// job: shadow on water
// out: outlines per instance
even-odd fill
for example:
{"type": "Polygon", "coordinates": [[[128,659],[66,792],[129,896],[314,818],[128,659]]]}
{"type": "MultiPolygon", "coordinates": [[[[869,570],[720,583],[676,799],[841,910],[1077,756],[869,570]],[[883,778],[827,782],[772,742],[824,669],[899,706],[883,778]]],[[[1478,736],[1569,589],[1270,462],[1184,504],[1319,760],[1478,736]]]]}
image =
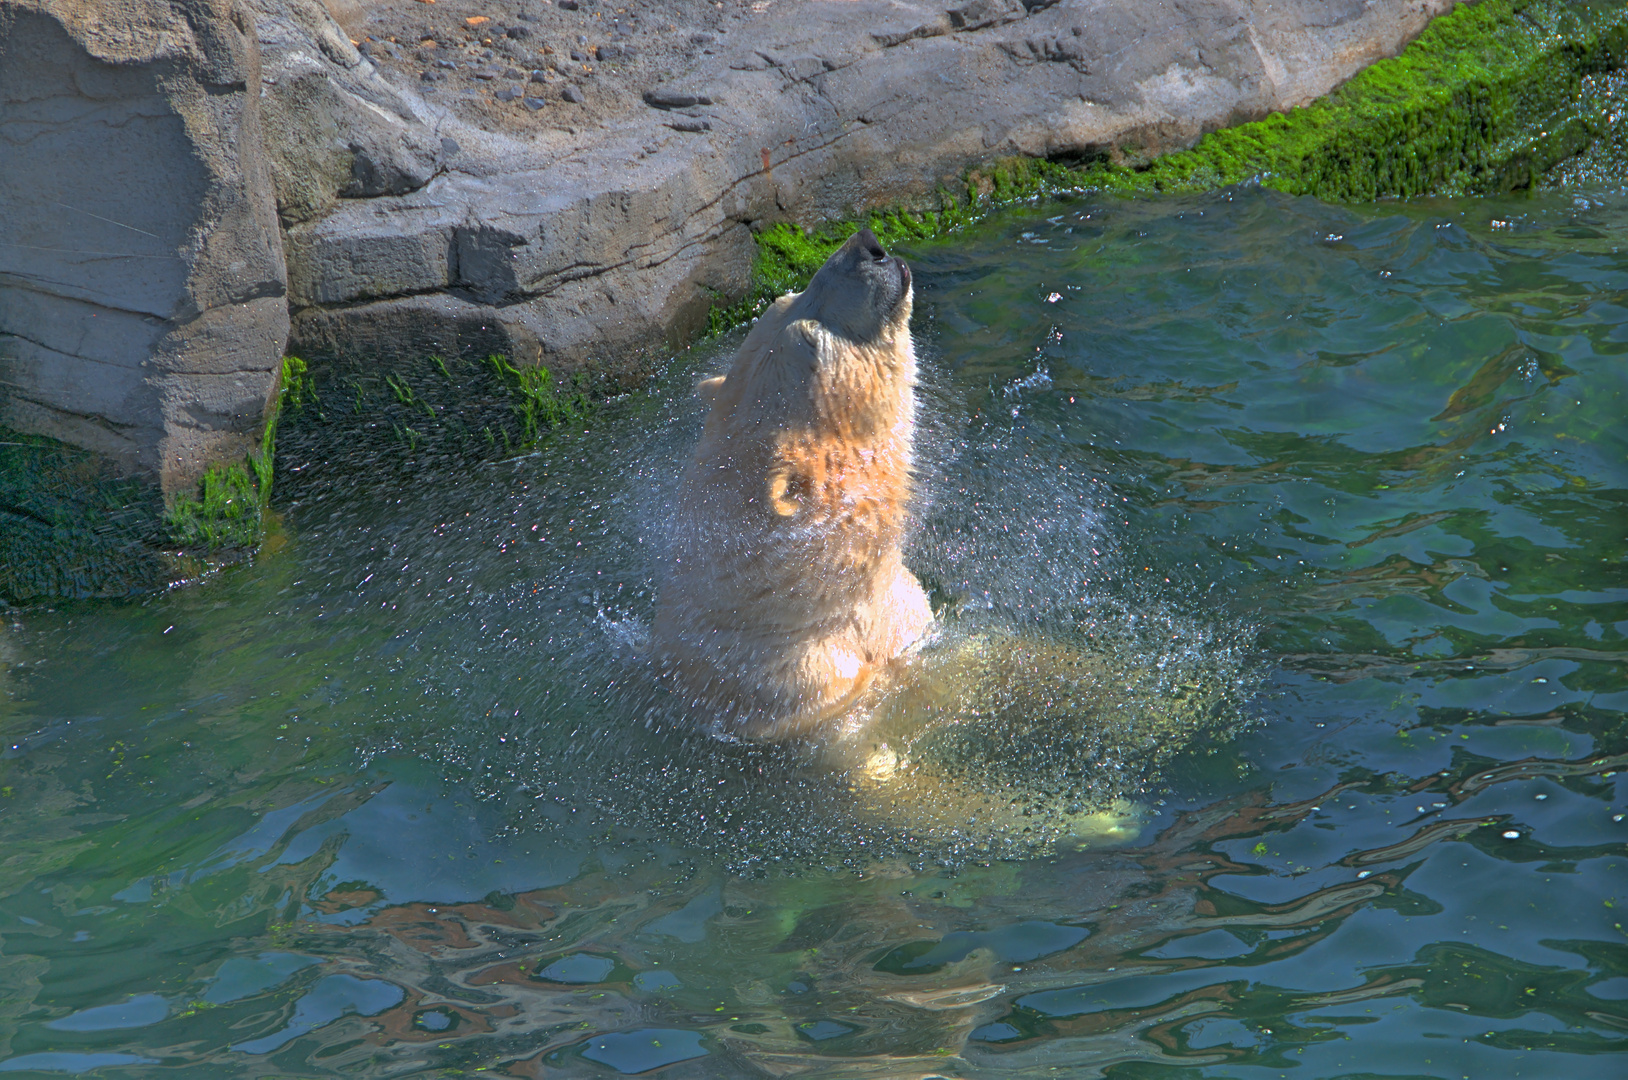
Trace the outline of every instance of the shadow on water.
{"type": "Polygon", "coordinates": [[[701,736],[639,666],[668,504],[700,416],[687,388],[721,353],[676,362],[657,392],[616,401],[523,459],[498,460],[393,436],[388,419],[360,417],[338,452],[316,456],[290,426],[275,505],[283,524],[262,560],[142,603],[8,610],[0,652],[0,1071],[31,1075],[375,1075],[950,1076],[1609,1075],[1628,1042],[1628,943],[1622,929],[1627,749],[1624,399],[1628,317],[1623,205],[1564,197],[1338,209],[1248,189],[1168,202],[1055,203],[911,253],[932,369],[923,508],[908,556],[946,618],[919,689],[884,703],[873,735],[842,750],[745,746],[701,736]]]}

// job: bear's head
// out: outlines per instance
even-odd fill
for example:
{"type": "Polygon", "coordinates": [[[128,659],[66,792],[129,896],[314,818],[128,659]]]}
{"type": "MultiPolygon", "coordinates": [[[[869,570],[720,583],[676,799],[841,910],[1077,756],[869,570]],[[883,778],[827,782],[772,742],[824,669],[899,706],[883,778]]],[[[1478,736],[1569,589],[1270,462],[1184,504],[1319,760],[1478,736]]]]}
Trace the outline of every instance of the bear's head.
{"type": "Polygon", "coordinates": [[[907,330],[914,296],[909,268],[903,260],[888,255],[869,228],[859,230],[831,255],[803,292],[791,299],[784,312],[789,323],[803,318],[817,323],[834,336],[853,344],[881,343],[907,330]]]}
{"type": "Polygon", "coordinates": [[[916,375],[915,356],[909,330],[913,301],[911,273],[904,260],[888,255],[869,228],[859,230],[828,258],[803,292],[780,297],[759,318],[747,336],[727,377],[709,380],[698,389],[713,405],[713,423],[755,424],[782,429],[827,421],[854,435],[878,423],[887,428],[911,415],[910,398],[916,375]]]}

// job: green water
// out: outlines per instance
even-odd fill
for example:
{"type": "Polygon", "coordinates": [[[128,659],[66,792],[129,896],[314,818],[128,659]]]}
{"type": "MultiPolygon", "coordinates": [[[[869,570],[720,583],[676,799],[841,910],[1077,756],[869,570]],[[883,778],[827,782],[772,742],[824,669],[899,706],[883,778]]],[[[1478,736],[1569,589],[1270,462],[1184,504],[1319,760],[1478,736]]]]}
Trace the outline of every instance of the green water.
{"type": "Polygon", "coordinates": [[[1053,203],[911,253],[928,368],[925,507],[910,558],[963,628],[1085,635],[1124,677],[1113,692],[1154,712],[1196,678],[1213,687],[1204,721],[1147,759],[1107,761],[1066,739],[1008,759],[994,792],[1022,800],[1123,796],[1145,819],[1133,841],[1079,849],[988,820],[955,828],[861,811],[848,779],[811,754],[729,745],[692,734],[637,663],[672,485],[699,416],[685,389],[719,352],[680,357],[659,392],[616,401],[530,458],[494,464],[395,440],[382,422],[323,445],[289,421],[274,504],[283,523],[262,559],[145,600],[7,610],[0,644],[0,1071],[130,1077],[573,1075],[900,1077],[1617,1076],[1628,1045],[1628,674],[1627,200],[1566,197],[1340,208],[1248,189],[1177,201],[1053,203]]]}

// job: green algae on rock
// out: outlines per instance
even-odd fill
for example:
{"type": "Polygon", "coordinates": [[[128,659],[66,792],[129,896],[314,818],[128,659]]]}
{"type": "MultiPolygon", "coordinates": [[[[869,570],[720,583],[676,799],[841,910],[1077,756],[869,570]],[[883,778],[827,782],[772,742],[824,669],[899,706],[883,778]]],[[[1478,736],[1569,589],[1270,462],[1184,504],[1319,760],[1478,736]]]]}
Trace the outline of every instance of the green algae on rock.
{"type": "Polygon", "coordinates": [[[961,191],[940,190],[936,209],[894,207],[804,230],[783,222],[760,233],[750,290],[740,301],[710,313],[709,335],[746,320],[777,296],[800,288],[836,246],[861,225],[869,225],[884,245],[942,236],[1010,204],[1048,195],[1087,192],[1134,195],[1197,192],[1250,181],[1336,203],[1439,194],[1483,194],[1532,188],[1549,172],[1603,140],[1618,138],[1610,111],[1590,106],[1584,90],[1592,79],[1628,66],[1628,5],[1608,0],[1483,0],[1435,20],[1400,56],[1373,64],[1327,96],[1301,108],[1209,133],[1191,148],[1139,161],[1139,148],[1117,147],[1081,164],[1011,157],[968,172],[961,191]]]}
{"type": "Polygon", "coordinates": [[[186,548],[213,552],[220,549],[249,549],[259,545],[262,529],[262,513],[269,497],[271,466],[268,455],[257,454],[248,465],[241,463],[218,464],[210,467],[200,481],[198,494],[177,497],[165,516],[175,542],[186,548]]]}
{"type": "MultiPolygon", "coordinates": [[[[370,425],[381,419],[387,423],[396,445],[405,443],[409,453],[430,446],[487,444],[488,452],[503,456],[532,449],[548,432],[588,414],[588,395],[574,382],[562,388],[546,366],[515,366],[502,356],[492,355],[482,363],[454,360],[468,378],[458,382],[444,359],[435,355],[415,369],[386,372],[382,377],[335,380],[327,396],[348,402],[351,408],[335,410],[345,420],[370,425]],[[482,404],[488,405],[478,426],[470,423],[482,404]]],[[[241,462],[212,465],[195,491],[174,496],[164,516],[170,541],[192,556],[251,551],[260,543],[274,476],[275,444],[280,421],[311,409],[311,420],[321,423],[331,419],[323,409],[316,376],[303,359],[291,355],[283,359],[279,396],[268,417],[261,445],[241,462]]]]}
{"type": "Polygon", "coordinates": [[[116,597],[151,588],[162,581],[165,569],[158,551],[167,538],[161,523],[162,502],[156,485],[120,475],[97,454],[46,437],[0,428],[0,602],[23,602],[48,597],[116,597]]]}
{"type": "Polygon", "coordinates": [[[1253,179],[1282,191],[1339,202],[1438,194],[1478,194],[1531,188],[1548,169],[1584,149],[1603,132],[1576,110],[1584,77],[1628,64],[1628,5],[1600,0],[1488,0],[1437,19],[1401,56],[1374,64],[1328,96],[1302,108],[1210,134],[1189,150],[1166,155],[1139,169],[1109,164],[1085,170],[1078,186],[1131,193],[1205,190],[1253,179]]]}
{"type": "Polygon", "coordinates": [[[263,538],[264,514],[269,502],[274,474],[275,440],[279,422],[285,410],[316,403],[315,387],[304,359],[290,355],[282,359],[278,392],[267,414],[260,446],[249,453],[242,462],[218,463],[206,470],[195,493],[182,493],[172,498],[164,517],[172,542],[187,550],[209,554],[222,550],[254,550],[263,538]]]}
{"type": "MultiPolygon", "coordinates": [[[[541,364],[517,367],[500,355],[488,356],[486,362],[515,399],[513,409],[520,426],[521,445],[529,447],[549,431],[565,423],[582,418],[589,408],[587,395],[574,382],[566,392],[560,389],[551,370],[541,364]]],[[[434,361],[446,370],[439,358],[434,361]]]]}
{"type": "Polygon", "coordinates": [[[348,356],[301,368],[297,378],[286,380],[277,444],[277,468],[280,496],[296,501],[316,491],[376,480],[387,472],[420,468],[427,462],[452,456],[472,464],[523,454],[592,414],[593,402],[609,392],[583,375],[562,377],[543,365],[517,364],[504,355],[456,353],[392,357],[387,368],[372,357],[348,356]],[[342,447],[346,466],[340,471],[332,466],[336,449],[342,447]]]}

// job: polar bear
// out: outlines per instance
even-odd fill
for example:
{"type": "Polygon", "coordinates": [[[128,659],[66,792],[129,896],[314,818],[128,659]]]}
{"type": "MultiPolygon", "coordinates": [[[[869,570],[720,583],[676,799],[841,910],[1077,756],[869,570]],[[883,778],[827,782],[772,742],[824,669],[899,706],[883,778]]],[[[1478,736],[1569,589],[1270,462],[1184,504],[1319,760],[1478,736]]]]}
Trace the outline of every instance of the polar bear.
{"type": "Polygon", "coordinates": [[[920,641],[934,623],[928,597],[901,557],[913,493],[917,363],[909,326],[914,295],[907,263],[885,251],[869,229],[859,230],[830,257],[802,292],[781,297],[756,321],[726,375],[707,380],[698,389],[712,406],[671,515],[671,549],[651,633],[658,667],[727,731],[757,739],[816,734],[854,705],[884,671],[920,641]]]}

